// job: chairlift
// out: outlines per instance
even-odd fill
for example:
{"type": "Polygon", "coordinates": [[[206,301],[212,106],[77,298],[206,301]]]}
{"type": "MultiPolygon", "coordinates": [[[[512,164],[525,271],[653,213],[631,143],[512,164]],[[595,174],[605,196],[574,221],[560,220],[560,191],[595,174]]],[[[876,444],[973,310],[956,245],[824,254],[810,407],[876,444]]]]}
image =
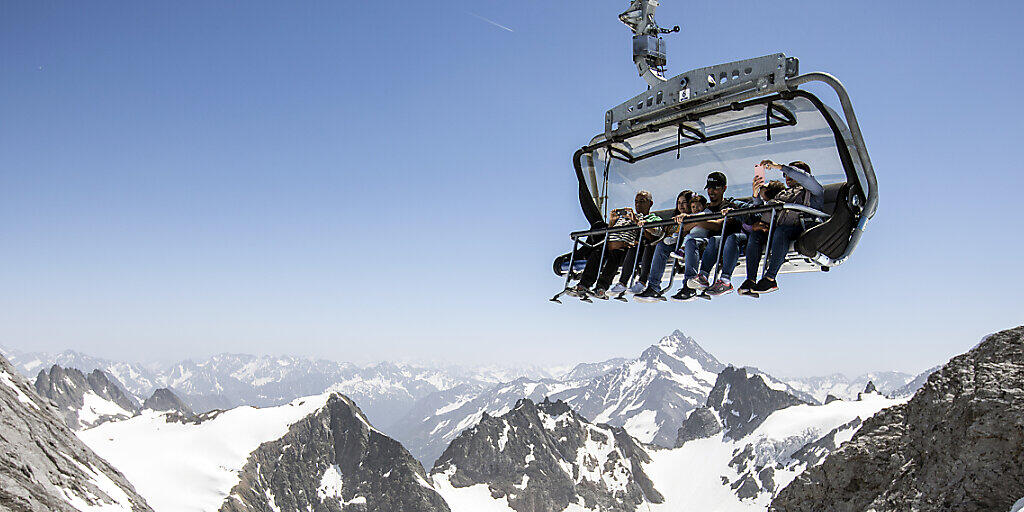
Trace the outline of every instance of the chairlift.
{"type": "MultiPolygon", "coordinates": [[[[637,190],[651,191],[655,204],[651,210],[664,220],[644,226],[650,229],[670,225],[676,196],[683,189],[701,192],[708,172],[722,171],[729,179],[725,197],[749,197],[754,165],[766,158],[783,163],[798,160],[806,161],[825,190],[825,204],[821,211],[801,205],[781,203],[728,212],[728,217],[764,212],[798,211],[806,229],[789,250],[780,273],[827,271],[849,260],[879,202],[876,179],[847,90],[834,76],[819,72],[800,74],[798,59],[780,53],[692,70],[670,78],[665,78],[665,44],[661,35],[679,30],[659,28],[653,18],[657,0],[634,0],[619,19],[633,31],[633,60],[648,89],[606,112],[604,130],[573,154],[573,165],[578,182],[580,206],[590,228],[570,233],[572,250],[554,259],[553,272],[564,279],[564,288],[550,300],[556,302],[580,276],[591,251],[604,251],[604,237],[617,231],[640,230],[636,226],[613,228],[608,225],[609,208],[631,205],[637,190]],[[825,85],[837,94],[842,116],[805,88],[814,83],[825,85]]],[[[719,213],[692,218],[696,220],[720,220],[727,216],[719,213]]],[[[671,259],[668,291],[678,270],[671,259]]]]}

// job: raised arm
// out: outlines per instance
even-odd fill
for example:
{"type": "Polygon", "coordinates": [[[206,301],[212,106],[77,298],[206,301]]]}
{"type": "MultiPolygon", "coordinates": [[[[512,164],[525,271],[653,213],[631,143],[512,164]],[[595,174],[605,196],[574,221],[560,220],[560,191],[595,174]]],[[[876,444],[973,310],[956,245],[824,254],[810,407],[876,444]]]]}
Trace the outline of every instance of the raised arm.
{"type": "Polygon", "coordinates": [[[779,164],[779,167],[782,171],[784,175],[796,181],[814,196],[822,196],[824,193],[824,187],[809,173],[800,169],[791,166],[779,164]]]}

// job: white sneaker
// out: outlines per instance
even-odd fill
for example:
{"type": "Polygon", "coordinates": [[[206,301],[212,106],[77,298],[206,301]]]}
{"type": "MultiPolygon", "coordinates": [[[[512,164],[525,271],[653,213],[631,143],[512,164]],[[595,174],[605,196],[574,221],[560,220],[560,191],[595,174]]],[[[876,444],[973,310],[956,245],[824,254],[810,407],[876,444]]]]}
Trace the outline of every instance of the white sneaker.
{"type": "Polygon", "coordinates": [[[622,293],[626,291],[626,286],[620,283],[616,283],[609,291],[608,293],[613,295],[617,295],[622,293]]]}
{"type": "Polygon", "coordinates": [[[629,292],[634,295],[642,293],[646,288],[646,284],[642,282],[637,281],[630,287],[629,292]]]}

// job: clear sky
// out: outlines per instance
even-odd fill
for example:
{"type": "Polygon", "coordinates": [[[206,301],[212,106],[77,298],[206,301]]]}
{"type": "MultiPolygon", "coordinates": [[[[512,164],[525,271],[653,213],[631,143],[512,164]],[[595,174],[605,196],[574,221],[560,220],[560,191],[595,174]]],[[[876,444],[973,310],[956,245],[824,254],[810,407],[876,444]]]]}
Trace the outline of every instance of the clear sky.
{"type": "Polygon", "coordinates": [[[287,353],[356,361],[414,359],[551,363],[631,356],[678,327],[724,361],[756,365],[782,375],[893,369],[917,372],[970,348],[983,334],[1022,323],[1020,214],[1022,113],[1017,89],[1024,78],[1020,2],[706,2],[663,0],[657,20],[684,30],[669,37],[669,73],[781,51],[800,58],[802,71],[824,70],[839,77],[852,95],[880,184],[880,208],[851,261],[830,273],[782,277],[782,291],[755,302],[732,294],[709,303],[556,305],[546,301],[562,284],[550,271],[552,257],[569,249],[568,231],[587,227],[578,205],[570,155],[603,128],[603,111],[644,90],[630,59],[630,32],[616,20],[626,1],[457,1],[443,2],[3,2],[0,11],[0,344],[24,350],[75,350],[124,359],[203,357],[216,352],[287,353]]]}

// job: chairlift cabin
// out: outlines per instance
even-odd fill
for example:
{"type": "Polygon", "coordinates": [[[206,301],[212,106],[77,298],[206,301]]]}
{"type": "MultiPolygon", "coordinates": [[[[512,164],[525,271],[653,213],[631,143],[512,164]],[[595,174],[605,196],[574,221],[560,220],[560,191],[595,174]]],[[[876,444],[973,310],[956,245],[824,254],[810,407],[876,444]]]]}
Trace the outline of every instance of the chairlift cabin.
{"type": "MultiPolygon", "coordinates": [[[[579,202],[590,228],[570,233],[572,250],[555,258],[553,272],[566,280],[564,289],[551,299],[557,301],[579,277],[591,252],[602,251],[607,234],[630,229],[639,233],[637,226],[615,228],[608,225],[610,209],[631,205],[638,190],[652,192],[655,212],[663,221],[646,224],[651,228],[670,225],[677,194],[684,189],[702,193],[708,172],[721,171],[728,179],[726,197],[749,199],[754,166],[764,159],[785,163],[798,160],[809,163],[814,176],[825,188],[824,209],[818,210],[801,205],[780,203],[729,212],[728,217],[770,211],[773,220],[782,210],[797,211],[806,229],[790,248],[780,273],[826,271],[848,261],[878,203],[877,181],[849,97],[841,82],[827,73],[799,73],[799,60],[780,53],[692,70],[671,78],[664,78],[664,42],[659,35],[672,31],[659,28],[654,22],[655,1],[635,0],[621,18],[634,32],[634,60],[641,75],[649,84],[648,90],[605,112],[605,129],[572,156],[579,189],[579,202]],[[805,87],[816,82],[834,90],[842,112],[836,112],[805,87]]],[[[693,220],[717,220],[726,217],[721,214],[707,214],[693,220]]],[[[669,288],[677,271],[670,258],[669,288]]]]}

